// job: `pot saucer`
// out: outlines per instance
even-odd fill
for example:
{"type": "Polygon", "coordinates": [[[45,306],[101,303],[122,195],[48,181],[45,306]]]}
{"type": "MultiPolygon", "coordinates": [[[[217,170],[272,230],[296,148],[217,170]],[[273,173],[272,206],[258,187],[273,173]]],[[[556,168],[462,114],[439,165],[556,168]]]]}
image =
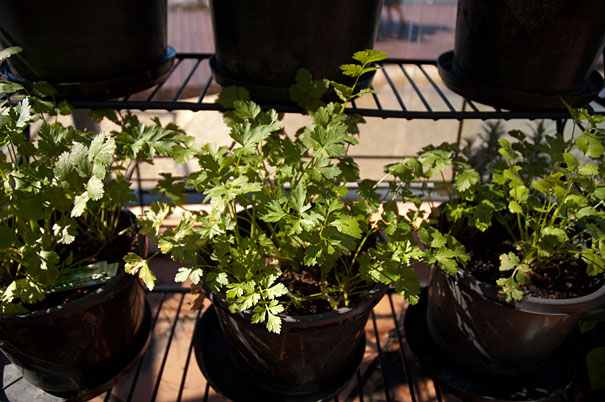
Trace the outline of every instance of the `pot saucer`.
{"type": "Polygon", "coordinates": [[[429,332],[426,320],[427,298],[427,291],[425,287],[421,294],[420,301],[415,305],[409,305],[404,318],[404,330],[407,348],[420,365],[440,386],[443,391],[448,392],[467,401],[478,402],[536,402],[549,401],[558,396],[568,389],[574,380],[575,374],[574,357],[569,350],[574,347],[569,345],[568,341],[554,353],[540,370],[535,374],[518,379],[510,379],[482,377],[464,371],[461,367],[441,353],[438,346],[433,340],[429,332]]]}
{"type": "Polygon", "coordinates": [[[359,364],[352,365],[352,370],[345,375],[330,388],[317,393],[302,395],[286,395],[264,389],[239,374],[233,361],[225,338],[220,327],[214,307],[210,306],[196,324],[193,339],[194,348],[196,359],[200,368],[208,382],[213,389],[227,398],[236,402],[258,402],[264,401],[279,402],[300,402],[325,401],[334,398],[350,382],[363,358],[365,350],[365,337],[357,352],[356,360],[359,364]]]}
{"type": "MultiPolygon", "coordinates": [[[[56,97],[62,99],[78,100],[91,99],[97,100],[110,99],[130,95],[164,82],[168,77],[173,66],[176,53],[172,47],[168,47],[166,55],[161,61],[140,71],[116,78],[96,81],[70,82],[48,82],[57,92],[56,97]]],[[[6,61],[0,65],[0,75],[11,81],[18,83],[26,87],[30,86],[33,83],[15,75],[11,71],[6,61]]]]}
{"type": "Polygon", "coordinates": [[[113,363],[110,370],[104,370],[95,372],[96,379],[91,379],[91,383],[99,384],[91,389],[85,389],[76,395],[56,394],[50,394],[30,383],[22,377],[22,373],[20,369],[11,363],[0,353],[0,400],[19,402],[33,401],[50,402],[58,402],[67,400],[71,402],[86,401],[93,397],[109,390],[116,384],[135,366],[146,351],[150,343],[153,322],[150,305],[145,300],[145,309],[141,328],[129,353],[113,363]]]}
{"type": "Polygon", "coordinates": [[[470,77],[460,73],[454,66],[454,52],[450,50],[440,55],[437,59],[437,65],[439,74],[446,86],[456,93],[466,98],[495,107],[516,110],[520,109],[529,110],[560,110],[566,107],[561,103],[561,98],[570,105],[574,107],[582,106],[595,99],[604,86],[604,79],[596,70],[592,72],[583,89],[579,92],[562,93],[553,95],[494,87],[487,84],[474,81],[470,77]]]}

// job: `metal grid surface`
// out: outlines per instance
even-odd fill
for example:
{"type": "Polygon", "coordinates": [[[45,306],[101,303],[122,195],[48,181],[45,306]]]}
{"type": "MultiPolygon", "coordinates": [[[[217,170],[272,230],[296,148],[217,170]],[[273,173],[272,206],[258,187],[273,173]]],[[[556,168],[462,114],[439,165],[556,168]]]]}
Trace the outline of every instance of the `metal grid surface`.
{"type": "MultiPolygon", "coordinates": [[[[350,110],[365,116],[388,118],[421,119],[564,119],[569,117],[567,111],[511,111],[484,106],[472,101],[463,99],[446,88],[437,73],[436,60],[406,59],[389,58],[379,65],[384,68],[379,71],[374,79],[375,94],[366,96],[371,97],[372,101],[353,104],[350,110]],[[383,84],[376,86],[377,80],[383,84]]],[[[72,104],[79,108],[102,108],[144,110],[189,110],[193,111],[214,110],[222,110],[220,105],[216,104],[210,95],[218,88],[209,71],[209,58],[213,55],[206,53],[177,53],[170,75],[165,83],[133,96],[107,101],[73,100],[72,104]]],[[[605,100],[600,97],[586,106],[592,113],[604,113],[605,100]]],[[[303,112],[299,107],[278,105],[263,105],[274,108],[279,112],[303,112]]]]}

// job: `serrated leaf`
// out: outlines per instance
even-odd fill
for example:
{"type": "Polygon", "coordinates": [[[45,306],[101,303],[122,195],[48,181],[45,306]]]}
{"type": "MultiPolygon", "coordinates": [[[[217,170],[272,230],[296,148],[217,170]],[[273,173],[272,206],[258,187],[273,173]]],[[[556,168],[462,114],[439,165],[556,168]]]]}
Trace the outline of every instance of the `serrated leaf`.
{"type": "Polygon", "coordinates": [[[603,145],[597,136],[586,132],[577,138],[576,142],[578,149],[588,156],[592,158],[598,158],[602,156],[604,151],[603,145]]]}
{"type": "Polygon", "coordinates": [[[465,169],[458,173],[457,173],[455,178],[456,188],[459,192],[463,192],[469,189],[480,181],[480,175],[476,170],[472,169],[465,169]]]}
{"type": "Polygon", "coordinates": [[[517,255],[516,255],[512,252],[511,252],[504,254],[500,255],[499,260],[500,258],[500,271],[504,271],[516,269],[520,264],[520,261],[517,255]]]}
{"type": "Polygon", "coordinates": [[[75,240],[77,233],[77,225],[74,221],[68,220],[61,220],[53,225],[53,233],[59,238],[59,242],[65,244],[71,244],[75,240]]]}
{"type": "Polygon", "coordinates": [[[339,232],[353,237],[359,239],[361,238],[363,234],[358,222],[355,218],[342,216],[329,223],[333,226],[337,228],[339,232]]]}
{"type": "Polygon", "coordinates": [[[281,332],[281,328],[282,322],[281,318],[277,316],[270,313],[268,313],[267,316],[267,322],[266,327],[269,332],[272,332],[278,334],[281,332]]]}
{"type": "Polygon", "coordinates": [[[89,200],[89,196],[88,192],[85,192],[75,197],[74,202],[74,204],[71,213],[71,217],[78,217],[82,215],[86,207],[87,203],[89,200]]]}
{"type": "Polygon", "coordinates": [[[568,239],[567,233],[563,229],[556,227],[551,226],[547,226],[541,231],[541,235],[550,243],[556,243],[561,244],[567,241],[568,239]]]}
{"type": "Polygon", "coordinates": [[[363,68],[361,65],[357,64],[345,64],[340,66],[340,70],[341,69],[343,74],[352,77],[357,77],[363,74],[363,68]]]}
{"type": "Polygon", "coordinates": [[[284,284],[280,283],[277,284],[267,289],[267,295],[269,299],[276,299],[288,293],[288,289],[287,288],[284,284]]]}
{"type": "Polygon", "coordinates": [[[514,214],[522,214],[523,212],[523,207],[516,201],[513,200],[509,202],[508,207],[509,211],[514,214]]]}
{"type": "Polygon", "coordinates": [[[174,280],[177,282],[185,282],[188,278],[193,269],[185,267],[180,267],[178,270],[177,274],[175,274],[175,276],[174,280]]]}
{"type": "Polygon", "coordinates": [[[233,86],[229,86],[222,89],[217,98],[217,103],[221,104],[225,108],[229,109],[233,108],[236,101],[250,101],[250,96],[248,90],[242,87],[233,86]]]}
{"type": "Polygon", "coordinates": [[[267,222],[271,222],[271,223],[280,221],[284,217],[288,214],[283,210],[283,209],[278,200],[272,200],[266,204],[266,209],[260,216],[263,221],[267,222]]]}
{"type": "Polygon", "coordinates": [[[579,169],[579,173],[583,175],[591,176],[594,175],[598,175],[599,171],[597,166],[593,164],[589,163],[587,163],[579,169]]]}
{"type": "Polygon", "coordinates": [[[103,197],[104,193],[104,185],[102,181],[98,177],[94,176],[88,180],[87,187],[87,191],[89,198],[94,201],[97,201],[103,197]]]}
{"type": "Polygon", "coordinates": [[[23,86],[17,83],[9,82],[0,82],[0,93],[3,93],[9,95],[17,92],[23,90],[23,86]]]}
{"type": "Polygon", "coordinates": [[[0,61],[8,58],[23,51],[22,47],[16,46],[11,46],[0,50],[0,61]]]}
{"type": "Polygon", "coordinates": [[[358,61],[362,64],[368,64],[374,62],[378,62],[384,60],[388,57],[388,53],[384,52],[376,51],[372,49],[368,49],[360,51],[354,53],[353,58],[358,61]]]}
{"type": "Polygon", "coordinates": [[[130,251],[124,258],[125,266],[125,272],[134,275],[138,275],[138,277],[142,279],[148,289],[151,290],[154,288],[156,277],[150,269],[147,260],[140,256],[130,251]]]}

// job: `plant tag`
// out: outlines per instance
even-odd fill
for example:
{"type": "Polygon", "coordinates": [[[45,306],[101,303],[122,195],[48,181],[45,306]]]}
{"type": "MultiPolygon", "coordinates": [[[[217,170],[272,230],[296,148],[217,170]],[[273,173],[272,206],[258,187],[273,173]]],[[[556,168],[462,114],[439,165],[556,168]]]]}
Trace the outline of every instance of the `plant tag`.
{"type": "Polygon", "coordinates": [[[108,281],[117,275],[118,269],[118,263],[107,263],[107,261],[103,261],[73,269],[71,269],[60,277],[56,284],[46,290],[48,293],[75,289],[102,284],[108,281]]]}

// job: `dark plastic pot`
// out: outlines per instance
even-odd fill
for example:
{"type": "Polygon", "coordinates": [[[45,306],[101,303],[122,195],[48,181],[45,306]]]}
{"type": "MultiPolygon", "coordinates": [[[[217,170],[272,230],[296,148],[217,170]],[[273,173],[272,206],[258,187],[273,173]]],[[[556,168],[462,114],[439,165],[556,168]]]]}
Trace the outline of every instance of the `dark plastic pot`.
{"type": "Polygon", "coordinates": [[[98,96],[111,96],[124,95],[151,85],[164,78],[172,64],[172,60],[167,60],[167,9],[166,0],[106,0],[102,1],[86,0],[1,0],[0,5],[0,47],[19,46],[23,48],[23,52],[10,58],[9,63],[12,74],[18,79],[29,81],[46,81],[52,84],[69,95],[98,96]],[[111,87],[105,88],[99,84],[104,82],[111,87]],[[89,93],[93,90],[101,93],[89,93]]]}
{"type": "Polygon", "coordinates": [[[214,305],[222,331],[227,341],[234,363],[241,375],[260,387],[278,394],[290,396],[317,395],[350,379],[361,360],[358,355],[363,353],[365,342],[364,329],[372,309],[380,300],[388,288],[383,285],[376,285],[362,302],[349,308],[343,308],[329,313],[306,316],[284,316],[281,333],[277,334],[268,332],[264,325],[251,324],[251,312],[230,313],[227,303],[222,296],[209,293],[214,305]]]}
{"type": "MultiPolygon", "coordinates": [[[[340,72],[339,65],[353,62],[352,56],[355,51],[373,48],[378,26],[383,0],[259,0],[255,1],[239,0],[210,0],[215,46],[215,57],[212,62],[213,72],[218,83],[224,86],[237,84],[249,88],[253,99],[261,101],[288,102],[288,88],[295,83],[295,75],[300,68],[307,68],[314,78],[326,78],[342,82],[344,77],[340,72]]],[[[371,83],[367,80],[366,87],[371,83]]]]}
{"type": "Polygon", "coordinates": [[[0,316],[0,347],[9,360],[20,368],[26,380],[49,393],[66,398],[93,396],[103,391],[116,381],[116,376],[122,374],[145,349],[149,340],[150,326],[146,316],[144,292],[138,279],[122,272],[118,276],[92,293],[65,305],[23,315],[0,316]]]}
{"type": "MultiPolygon", "coordinates": [[[[529,2],[521,0],[458,0],[453,69],[455,74],[475,84],[484,85],[483,89],[473,86],[467,88],[466,95],[484,102],[498,106],[544,108],[545,97],[552,96],[555,100],[560,96],[572,98],[585,91],[605,43],[605,2],[598,0],[577,1],[573,0],[533,0],[529,2]],[[505,102],[489,94],[489,87],[508,92],[498,97],[506,96],[505,102]]],[[[564,106],[558,101],[557,107],[564,106]]]]}
{"type": "Polygon", "coordinates": [[[532,297],[525,297],[522,301],[506,304],[499,299],[497,287],[478,281],[472,276],[460,270],[455,276],[450,276],[433,267],[428,292],[427,321],[429,332],[444,353],[463,368],[480,375],[491,376],[521,376],[530,374],[540,368],[557,347],[562,344],[572,331],[583,314],[605,302],[605,286],[593,294],[572,299],[543,299],[532,297]]]}

